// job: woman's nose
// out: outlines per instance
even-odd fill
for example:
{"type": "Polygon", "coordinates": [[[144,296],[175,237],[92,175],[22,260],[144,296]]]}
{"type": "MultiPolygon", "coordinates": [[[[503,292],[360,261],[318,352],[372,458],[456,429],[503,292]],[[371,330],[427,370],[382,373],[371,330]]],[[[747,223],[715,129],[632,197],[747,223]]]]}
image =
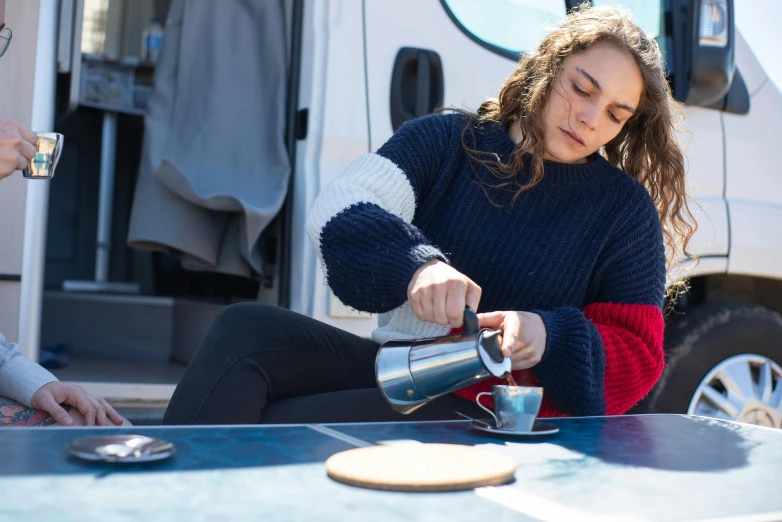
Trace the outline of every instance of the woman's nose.
{"type": "Polygon", "coordinates": [[[579,111],[578,116],[578,121],[586,127],[591,130],[593,130],[597,128],[599,121],[599,112],[596,107],[589,106],[587,107],[583,107],[581,111],[579,111]]]}

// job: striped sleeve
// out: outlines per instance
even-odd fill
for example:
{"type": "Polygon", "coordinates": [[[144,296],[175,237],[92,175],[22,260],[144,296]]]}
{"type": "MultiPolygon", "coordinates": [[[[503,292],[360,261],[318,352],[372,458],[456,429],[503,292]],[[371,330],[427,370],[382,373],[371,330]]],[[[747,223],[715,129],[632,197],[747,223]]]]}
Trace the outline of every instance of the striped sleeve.
{"type": "Polygon", "coordinates": [[[413,224],[417,206],[438,174],[454,122],[453,118],[437,115],[407,122],[375,153],[365,154],[357,160],[336,180],[323,189],[317,198],[307,220],[307,230],[325,270],[328,285],[342,302],[358,310],[375,313],[386,312],[402,305],[407,299],[407,286],[415,270],[423,263],[433,258],[439,258],[447,262],[447,257],[413,224]]]}
{"type": "Polygon", "coordinates": [[[14,343],[7,344],[4,336],[0,333],[0,397],[7,397],[29,407],[33,395],[44,385],[57,380],[55,376],[38,364],[24,356],[18,349],[18,345],[14,343]]]}
{"type": "Polygon", "coordinates": [[[546,391],[551,400],[562,412],[573,415],[622,414],[643,398],[660,378],[664,364],[663,341],[664,324],[662,306],[665,288],[665,256],[661,226],[656,209],[644,189],[642,197],[627,202],[631,215],[625,220],[607,249],[603,264],[595,272],[600,286],[595,301],[581,309],[567,307],[537,312],[543,319],[547,332],[547,345],[542,360],[532,370],[546,391]]]}

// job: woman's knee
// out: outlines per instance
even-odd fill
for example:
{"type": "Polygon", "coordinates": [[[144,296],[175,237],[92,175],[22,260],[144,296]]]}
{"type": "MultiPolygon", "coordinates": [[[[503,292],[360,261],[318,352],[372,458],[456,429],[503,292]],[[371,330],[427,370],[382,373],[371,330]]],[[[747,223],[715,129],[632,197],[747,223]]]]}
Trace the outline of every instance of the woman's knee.
{"type": "Polygon", "coordinates": [[[237,303],[226,307],[218,313],[208,331],[199,351],[216,351],[223,355],[237,351],[243,351],[263,348],[263,344],[285,331],[290,331],[289,325],[295,313],[279,307],[257,303],[237,303]]]}
{"type": "Polygon", "coordinates": [[[233,332],[242,333],[248,330],[252,332],[263,331],[271,332],[284,327],[285,324],[289,323],[296,314],[286,309],[271,305],[259,303],[248,302],[229,305],[219,312],[212,325],[211,330],[217,330],[227,333],[233,332]]]}

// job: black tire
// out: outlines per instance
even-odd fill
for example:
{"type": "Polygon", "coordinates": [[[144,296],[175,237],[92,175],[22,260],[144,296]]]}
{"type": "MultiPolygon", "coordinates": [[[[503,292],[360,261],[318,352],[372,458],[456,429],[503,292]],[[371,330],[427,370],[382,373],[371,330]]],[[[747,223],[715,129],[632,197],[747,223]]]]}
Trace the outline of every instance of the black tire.
{"type": "Polygon", "coordinates": [[[649,395],[634,411],[638,413],[686,413],[697,388],[705,376],[721,362],[735,355],[754,354],[763,356],[782,366],[782,315],[760,306],[725,303],[700,305],[682,314],[669,316],[665,334],[666,367],[659,382],[649,395]]]}

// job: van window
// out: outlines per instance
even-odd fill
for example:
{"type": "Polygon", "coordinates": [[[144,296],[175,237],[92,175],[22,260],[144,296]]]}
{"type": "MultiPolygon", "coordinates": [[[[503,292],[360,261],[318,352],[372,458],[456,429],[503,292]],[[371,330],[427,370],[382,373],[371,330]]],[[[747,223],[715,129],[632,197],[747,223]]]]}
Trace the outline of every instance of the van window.
{"type": "Polygon", "coordinates": [[[656,39],[662,34],[661,27],[661,1],[649,0],[593,0],[593,5],[598,6],[602,5],[623,6],[631,11],[633,15],[633,21],[651,38],[656,39]]]}
{"type": "Polygon", "coordinates": [[[504,56],[514,59],[521,53],[536,48],[539,42],[567,13],[566,0],[442,0],[443,4],[451,17],[461,29],[484,46],[504,56]]]}

